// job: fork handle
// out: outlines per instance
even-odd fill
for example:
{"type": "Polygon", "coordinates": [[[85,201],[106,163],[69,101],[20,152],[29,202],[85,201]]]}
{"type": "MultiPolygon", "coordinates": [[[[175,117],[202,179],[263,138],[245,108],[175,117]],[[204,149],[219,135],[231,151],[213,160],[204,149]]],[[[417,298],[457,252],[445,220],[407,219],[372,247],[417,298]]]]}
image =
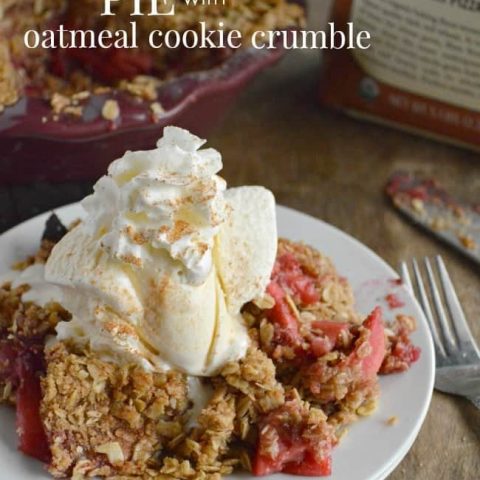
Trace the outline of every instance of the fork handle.
{"type": "Polygon", "coordinates": [[[469,399],[479,410],[480,408],[480,396],[476,396],[478,397],[470,397],[469,399]]]}

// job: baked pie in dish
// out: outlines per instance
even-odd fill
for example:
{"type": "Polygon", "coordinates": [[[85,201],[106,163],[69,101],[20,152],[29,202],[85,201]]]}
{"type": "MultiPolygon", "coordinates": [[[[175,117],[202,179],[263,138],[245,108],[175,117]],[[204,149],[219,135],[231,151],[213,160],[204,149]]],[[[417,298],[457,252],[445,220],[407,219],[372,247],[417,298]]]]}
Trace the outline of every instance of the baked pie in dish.
{"type": "MultiPolygon", "coordinates": [[[[162,33],[174,31],[181,35],[188,31],[197,36],[201,29],[200,18],[206,28],[215,32],[221,23],[226,34],[236,29],[245,39],[245,48],[249,47],[248,39],[254,31],[297,28],[304,23],[304,11],[299,5],[283,0],[253,0],[213,4],[206,2],[190,3],[169,1],[158,2],[159,13],[167,13],[175,4],[175,15],[131,15],[138,2],[129,1],[111,2],[111,15],[104,16],[105,2],[101,0],[3,0],[0,12],[0,110],[15,103],[25,95],[44,98],[50,101],[54,116],[81,117],[89,97],[94,94],[113,96],[117,90],[153,106],[157,100],[157,89],[162,81],[179,77],[188,72],[207,71],[223,63],[235,53],[235,49],[227,47],[219,48],[154,47],[149,40],[152,31],[162,33]],[[103,49],[93,41],[97,34],[108,32],[115,38],[114,33],[125,32],[126,40],[120,44],[109,44],[103,49]],[[27,32],[38,32],[38,37],[48,48],[36,47],[27,32]],[[132,33],[132,20],[137,25],[132,33]],[[74,32],[90,32],[81,35],[74,32]]],[[[154,106],[151,114],[162,113],[154,106]]],[[[143,2],[144,12],[149,2],[143,2]]]]}

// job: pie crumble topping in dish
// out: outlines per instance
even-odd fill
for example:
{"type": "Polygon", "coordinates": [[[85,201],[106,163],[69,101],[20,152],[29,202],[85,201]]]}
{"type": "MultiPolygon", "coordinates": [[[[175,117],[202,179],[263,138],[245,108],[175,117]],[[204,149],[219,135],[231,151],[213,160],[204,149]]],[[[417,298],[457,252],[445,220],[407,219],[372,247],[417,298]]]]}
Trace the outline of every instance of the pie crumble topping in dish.
{"type": "MultiPolygon", "coordinates": [[[[187,72],[208,70],[220,64],[233,55],[234,48],[153,48],[149,43],[150,31],[164,32],[174,30],[180,34],[190,30],[198,35],[200,18],[208,30],[218,29],[221,21],[226,33],[236,29],[247,39],[255,30],[284,29],[299,27],[305,21],[302,7],[283,0],[246,0],[227,2],[230,5],[202,3],[188,5],[184,2],[175,2],[175,15],[146,15],[131,17],[135,5],[132,1],[112,2],[112,16],[103,16],[104,0],[3,0],[0,13],[0,113],[6,107],[15,103],[24,95],[46,98],[50,101],[55,119],[61,114],[68,117],[81,117],[86,100],[93,94],[113,94],[115,90],[127,93],[138,100],[149,102],[153,106],[152,113],[158,110],[157,89],[162,80],[178,77],[187,72]],[[137,48],[122,47],[88,48],[97,32],[130,31],[133,19],[137,25],[137,48]],[[26,48],[25,33],[32,30],[40,32],[51,31],[58,33],[46,44],[63,45],[69,48],[26,48]],[[88,31],[82,48],[79,34],[61,41],[59,25],[65,32],[88,31]]],[[[159,13],[168,12],[173,2],[158,2],[159,13]]]]}

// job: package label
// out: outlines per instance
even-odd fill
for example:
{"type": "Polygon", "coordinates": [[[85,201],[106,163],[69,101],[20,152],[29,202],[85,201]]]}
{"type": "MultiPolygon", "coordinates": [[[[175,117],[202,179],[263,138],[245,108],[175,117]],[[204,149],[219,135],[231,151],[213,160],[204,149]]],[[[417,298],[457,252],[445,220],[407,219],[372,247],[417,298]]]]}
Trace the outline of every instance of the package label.
{"type": "Polygon", "coordinates": [[[437,100],[473,111],[480,112],[480,0],[353,0],[351,18],[357,30],[368,30],[372,36],[372,47],[367,50],[356,49],[351,53],[367,74],[380,81],[408,92],[437,100]]]}

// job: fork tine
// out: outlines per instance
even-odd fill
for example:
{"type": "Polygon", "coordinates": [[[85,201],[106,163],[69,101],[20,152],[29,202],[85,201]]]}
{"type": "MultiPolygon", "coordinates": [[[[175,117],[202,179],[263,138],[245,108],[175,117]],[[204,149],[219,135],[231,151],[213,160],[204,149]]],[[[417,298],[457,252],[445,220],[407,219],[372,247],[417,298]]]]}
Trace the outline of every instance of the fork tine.
{"type": "MultiPolygon", "coordinates": [[[[412,263],[416,283],[419,295],[418,296],[419,300],[428,322],[434,343],[436,352],[437,359],[442,360],[446,359],[446,354],[445,349],[439,335],[438,331],[432,312],[427,294],[424,285],[418,264],[415,258],[412,263]]],[[[408,273],[408,267],[407,269],[407,275],[408,273]]]]}
{"type": "Polygon", "coordinates": [[[454,353],[458,350],[456,346],[454,337],[450,326],[448,320],[435,279],[432,267],[428,258],[425,258],[424,261],[433,302],[435,310],[437,314],[440,330],[442,332],[445,342],[446,350],[451,353],[454,353]]]}
{"type": "Polygon", "coordinates": [[[407,263],[403,261],[402,261],[400,265],[400,273],[403,283],[405,284],[412,294],[414,294],[413,283],[412,285],[411,277],[409,272],[407,263]]]}
{"type": "Polygon", "coordinates": [[[469,328],[465,315],[442,257],[438,255],[436,258],[436,262],[446,303],[451,317],[455,332],[459,341],[463,346],[471,351],[473,350],[478,355],[480,355],[479,349],[469,328]]]}

